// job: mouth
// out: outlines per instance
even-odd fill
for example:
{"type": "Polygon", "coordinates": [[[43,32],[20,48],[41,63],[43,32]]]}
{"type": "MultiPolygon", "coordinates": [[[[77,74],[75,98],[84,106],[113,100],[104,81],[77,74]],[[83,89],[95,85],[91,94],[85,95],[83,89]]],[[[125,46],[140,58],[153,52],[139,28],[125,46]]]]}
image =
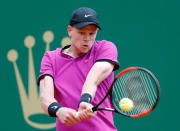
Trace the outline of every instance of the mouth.
{"type": "Polygon", "coordinates": [[[90,46],[86,45],[81,46],[84,48],[88,48],[90,46]]]}

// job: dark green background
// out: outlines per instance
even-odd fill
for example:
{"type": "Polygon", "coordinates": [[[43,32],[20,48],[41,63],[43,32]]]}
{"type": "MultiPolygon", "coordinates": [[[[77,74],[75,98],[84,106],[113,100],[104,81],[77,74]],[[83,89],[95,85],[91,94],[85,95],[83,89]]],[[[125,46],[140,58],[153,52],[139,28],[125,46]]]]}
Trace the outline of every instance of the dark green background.
{"type": "Polygon", "coordinates": [[[145,0],[30,0],[0,0],[0,57],[1,75],[0,79],[1,83],[1,93],[0,112],[1,116],[0,121],[0,131],[20,130],[24,130],[28,131],[37,130],[26,123],[22,114],[22,110],[16,81],[13,66],[7,59],[7,52],[11,49],[16,49],[19,55],[17,63],[19,69],[25,86],[27,87],[28,83],[28,51],[24,44],[24,38],[28,35],[32,35],[36,38],[36,43],[33,49],[33,54],[36,71],[36,77],[39,74],[40,62],[45,49],[45,45],[42,39],[43,33],[47,30],[51,30],[56,37],[51,45],[51,50],[55,49],[60,46],[61,39],[67,35],[67,28],[71,12],[78,7],[85,6],[93,8],[98,12],[100,20],[100,24],[103,30],[99,32],[97,39],[99,40],[106,39],[115,43],[119,52],[119,60],[121,64],[121,69],[131,66],[136,65],[145,67],[151,70],[157,77],[161,86],[161,100],[155,111],[145,117],[137,119],[132,119],[124,117],[120,115],[115,115],[115,123],[119,131],[129,131],[133,130],[140,131],[156,131],[160,130],[165,131],[180,131],[179,119],[180,115],[179,111],[180,109],[179,94],[180,88],[179,83],[180,79],[179,75],[180,59],[180,24],[180,0],[153,0],[149,1],[145,0]]]}

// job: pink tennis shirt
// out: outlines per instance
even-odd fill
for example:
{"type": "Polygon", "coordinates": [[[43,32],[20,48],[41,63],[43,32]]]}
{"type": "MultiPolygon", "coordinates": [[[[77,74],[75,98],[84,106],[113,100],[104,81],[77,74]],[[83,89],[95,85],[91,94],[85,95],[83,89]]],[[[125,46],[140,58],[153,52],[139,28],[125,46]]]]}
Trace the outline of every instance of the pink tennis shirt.
{"type": "MultiPolygon", "coordinates": [[[[114,70],[119,69],[119,64],[117,60],[118,55],[116,46],[111,42],[104,40],[95,42],[89,52],[81,56],[74,58],[66,54],[64,54],[62,50],[71,47],[67,46],[63,48],[58,48],[53,51],[49,51],[45,53],[41,63],[41,68],[40,70],[41,74],[38,79],[38,83],[44,76],[48,75],[52,77],[54,81],[55,98],[58,102],[62,106],[78,110],[78,105],[80,100],[82,88],[85,81],[87,75],[91,68],[94,64],[96,62],[106,61],[114,64],[114,70]]],[[[68,126],[63,124],[56,118],[56,130],[59,131],[118,131],[114,125],[113,118],[114,113],[107,111],[98,111],[96,116],[91,119],[87,120],[81,121],[72,126],[68,126]]],[[[114,79],[114,71],[102,82],[101,82],[97,89],[96,94],[92,103],[94,105],[98,104],[99,101],[104,97],[111,85],[114,79]]],[[[109,96],[101,105],[101,107],[113,107],[109,96]]]]}

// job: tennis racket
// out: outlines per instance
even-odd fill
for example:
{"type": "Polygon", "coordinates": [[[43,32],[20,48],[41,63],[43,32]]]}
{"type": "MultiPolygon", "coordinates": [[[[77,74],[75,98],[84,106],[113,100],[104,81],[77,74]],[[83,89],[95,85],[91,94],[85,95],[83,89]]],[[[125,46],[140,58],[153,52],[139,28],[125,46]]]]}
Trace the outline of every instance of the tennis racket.
{"type": "Polygon", "coordinates": [[[125,69],[116,75],[115,79],[112,84],[110,88],[105,96],[97,105],[92,108],[92,111],[102,110],[111,111],[121,114],[128,117],[135,118],[144,116],[148,114],[154,110],[158,103],[160,96],[160,87],[157,79],[154,74],[147,69],[139,67],[130,67],[126,69],[125,69]],[[129,111],[125,111],[120,108],[119,103],[123,98],[127,98],[131,100],[133,103],[133,108],[129,111]],[[114,108],[101,108],[99,107],[103,102],[110,94],[111,101],[114,108]]]}

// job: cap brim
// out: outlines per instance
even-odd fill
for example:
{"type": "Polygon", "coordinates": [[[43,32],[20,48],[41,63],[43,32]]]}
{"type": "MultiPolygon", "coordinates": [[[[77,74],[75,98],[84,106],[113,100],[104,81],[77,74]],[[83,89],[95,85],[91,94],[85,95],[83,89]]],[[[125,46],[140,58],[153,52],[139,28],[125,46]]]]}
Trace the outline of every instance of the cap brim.
{"type": "Polygon", "coordinates": [[[92,22],[81,22],[83,23],[79,23],[72,25],[78,29],[80,29],[88,25],[96,25],[101,31],[101,27],[96,23],[92,22]]]}

